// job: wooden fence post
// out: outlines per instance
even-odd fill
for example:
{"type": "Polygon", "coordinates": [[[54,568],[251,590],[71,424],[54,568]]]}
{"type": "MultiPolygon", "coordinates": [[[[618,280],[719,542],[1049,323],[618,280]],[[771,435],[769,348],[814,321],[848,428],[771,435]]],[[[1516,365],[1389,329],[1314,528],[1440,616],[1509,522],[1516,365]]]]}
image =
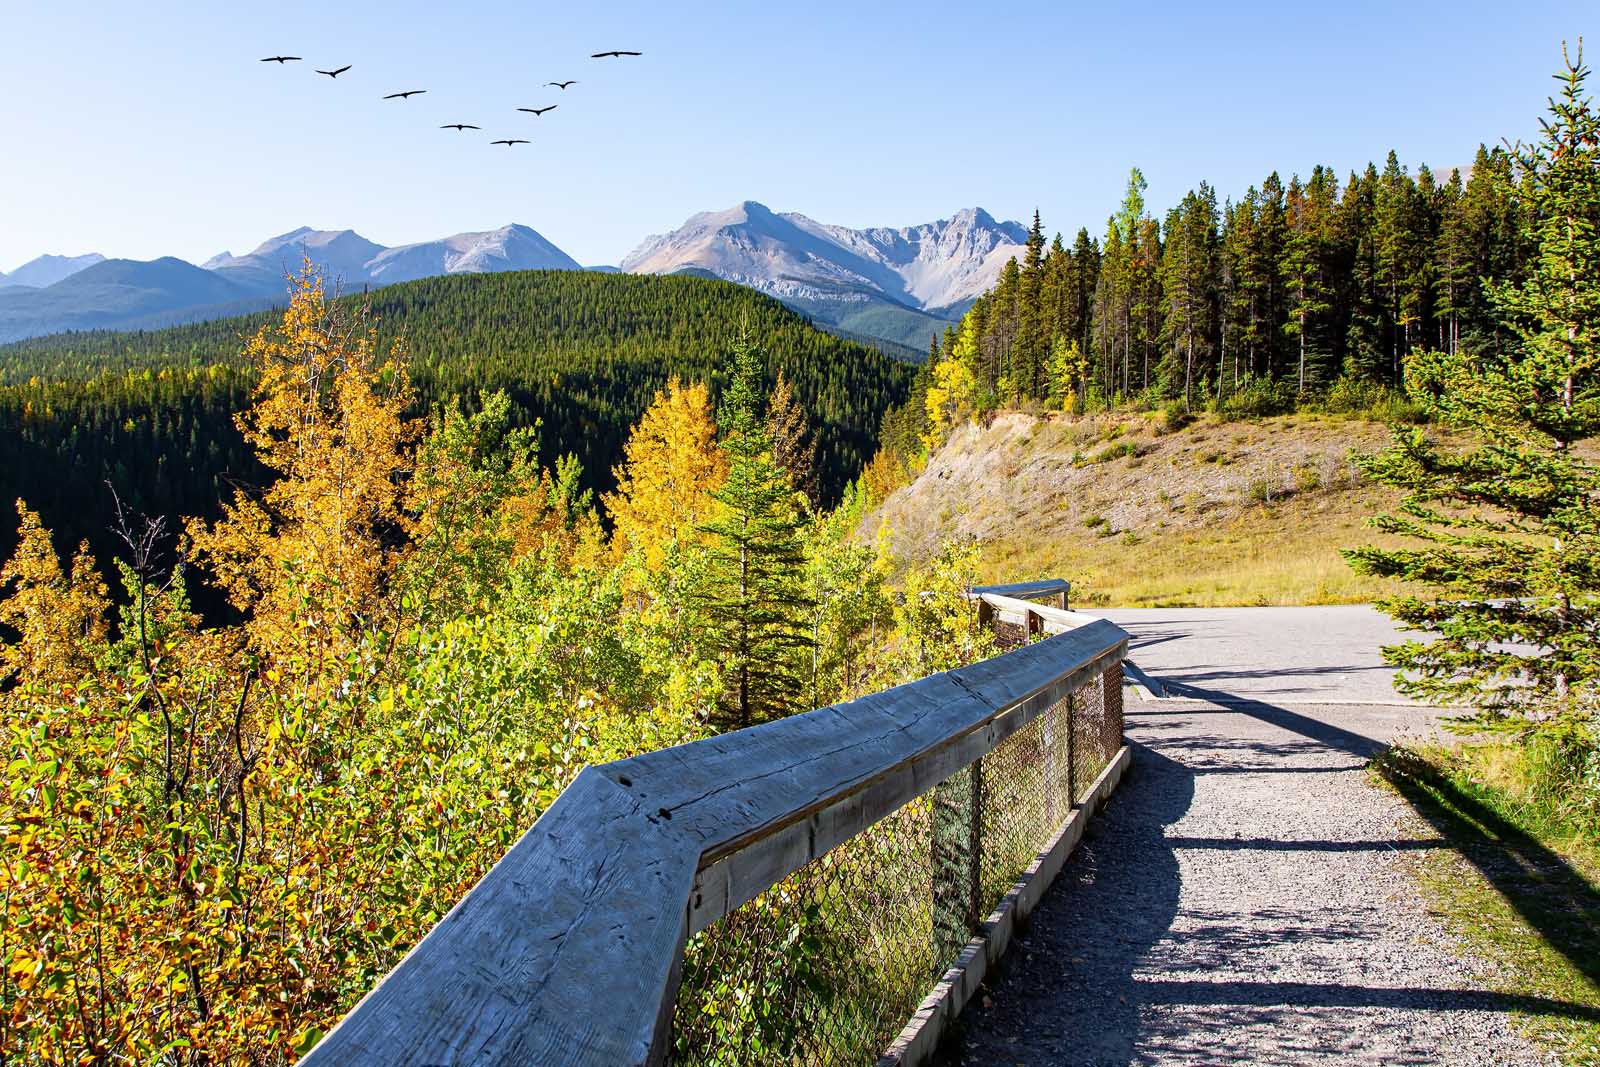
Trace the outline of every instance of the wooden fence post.
{"type": "Polygon", "coordinates": [[[932,923],[936,956],[943,965],[954,959],[976,928],[981,884],[981,833],[982,773],[980,760],[951,776],[933,790],[931,819],[932,879],[932,923]]]}
{"type": "Polygon", "coordinates": [[[933,950],[941,965],[954,958],[970,935],[966,926],[966,911],[971,898],[970,883],[971,877],[966,856],[971,844],[971,784],[962,777],[972,774],[970,768],[959,771],[933,787],[933,810],[931,814],[931,858],[933,862],[933,950]]]}
{"type": "Polygon", "coordinates": [[[1074,693],[1067,696],[1066,749],[1067,771],[1067,804],[1069,811],[1076,805],[1076,756],[1074,742],[1076,730],[1077,713],[1080,701],[1074,693]]]}
{"type": "Polygon", "coordinates": [[[977,927],[983,916],[982,882],[983,822],[985,796],[983,780],[984,761],[981,757],[970,766],[969,828],[967,853],[969,897],[966,921],[969,936],[977,927]]]}

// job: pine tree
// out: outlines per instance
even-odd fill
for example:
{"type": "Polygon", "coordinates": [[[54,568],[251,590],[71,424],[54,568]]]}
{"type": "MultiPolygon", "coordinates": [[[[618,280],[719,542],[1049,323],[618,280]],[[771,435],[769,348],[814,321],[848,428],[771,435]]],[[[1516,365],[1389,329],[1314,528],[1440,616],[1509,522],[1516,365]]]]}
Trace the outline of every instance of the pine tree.
{"type": "Polygon", "coordinates": [[[986,380],[992,383],[1001,403],[1011,403],[1017,399],[1020,384],[1016,359],[1019,324],[1019,302],[1022,286],[1022,270],[1013,257],[1003,266],[995,288],[975,308],[983,322],[983,349],[987,371],[986,380]]]}
{"type": "Polygon", "coordinates": [[[1329,230],[1333,201],[1328,173],[1319,165],[1307,187],[1301,187],[1297,177],[1292,178],[1286,199],[1288,231],[1279,268],[1287,287],[1287,318],[1282,329],[1297,343],[1297,387],[1302,394],[1309,390],[1321,353],[1312,352],[1322,316],[1330,310],[1327,261],[1329,257],[1329,230]]]}
{"type": "Polygon", "coordinates": [[[1070,334],[1073,324],[1074,268],[1070,254],[1064,244],[1061,235],[1057,232],[1044,259],[1040,298],[1043,322],[1042,331],[1048,347],[1052,347],[1055,339],[1070,334]]]}
{"type": "Polygon", "coordinates": [[[1253,217],[1250,202],[1228,203],[1223,212],[1224,221],[1219,252],[1219,296],[1220,336],[1218,386],[1217,395],[1220,401],[1225,379],[1230,388],[1237,388],[1241,380],[1240,355],[1247,355],[1252,342],[1251,289],[1248,283],[1253,217]]]}
{"type": "Polygon", "coordinates": [[[1015,369],[1014,373],[1016,394],[1020,397],[1038,397],[1044,394],[1044,368],[1047,356],[1048,336],[1046,332],[1042,303],[1044,280],[1044,254],[1045,242],[1039,213],[1036,208],[1025,246],[1024,259],[1019,272],[1017,295],[1017,317],[1015,369]]]}
{"type": "MultiPolygon", "coordinates": [[[[1109,306],[1107,310],[1112,319],[1106,323],[1114,350],[1120,350],[1121,366],[1121,390],[1124,396],[1131,395],[1133,352],[1140,335],[1139,323],[1145,312],[1143,302],[1148,287],[1145,279],[1149,248],[1142,247],[1147,217],[1144,194],[1148,184],[1137,167],[1131,169],[1123,201],[1117,214],[1108,223],[1105,278],[1108,283],[1109,306]]],[[[1141,376],[1141,389],[1148,385],[1148,366],[1141,376]]]]}
{"type": "Polygon", "coordinates": [[[1374,217],[1377,282],[1384,302],[1383,315],[1392,381],[1401,382],[1404,358],[1419,337],[1425,336],[1426,293],[1430,285],[1431,265],[1428,254],[1426,198],[1401,164],[1395,151],[1390,152],[1377,186],[1374,217]]]}
{"type": "Polygon", "coordinates": [[[1251,327],[1253,342],[1251,375],[1277,381],[1282,376],[1282,327],[1287,319],[1286,287],[1282,275],[1283,256],[1288,237],[1288,225],[1284,185],[1275,171],[1263,183],[1256,200],[1256,212],[1248,271],[1252,290],[1251,327]]]}
{"type": "Polygon", "coordinates": [[[1407,671],[1402,690],[1441,702],[1478,705],[1477,723],[1525,729],[1584,729],[1600,698],[1600,470],[1580,444],[1600,436],[1600,120],[1583,90],[1587,72],[1580,57],[1567,68],[1538,143],[1519,152],[1523,194],[1529,202],[1527,238],[1536,252],[1524,283],[1491,285],[1487,294],[1513,344],[1482,351],[1418,352],[1407,362],[1407,391],[1439,421],[1473,436],[1476,446],[1453,451],[1416,428],[1401,429],[1392,448],[1367,464],[1373,478],[1408,491],[1399,513],[1375,519],[1377,528],[1422,542],[1403,549],[1360,548],[1346,555],[1359,572],[1426,584],[1438,597],[1402,596],[1382,605],[1402,624],[1440,635],[1385,649],[1387,660],[1407,671]]]}
{"type": "Polygon", "coordinates": [[[700,596],[712,629],[711,641],[725,680],[722,714],[730,725],[743,727],[790,714],[804,689],[811,603],[805,585],[804,522],[796,490],[773,457],[772,440],[763,415],[761,392],[763,357],[743,339],[733,347],[718,420],[728,464],[727,480],[713,495],[718,507],[712,519],[700,528],[711,539],[707,578],[700,596]]]}
{"type": "Polygon", "coordinates": [[[1099,354],[1105,393],[1108,398],[1127,393],[1129,385],[1128,330],[1126,307],[1126,249],[1114,217],[1109,221],[1095,288],[1093,322],[1095,349],[1099,354]]]}
{"type": "Polygon", "coordinates": [[[1161,374],[1163,389],[1170,395],[1181,389],[1186,409],[1192,405],[1195,381],[1210,372],[1216,331],[1218,231],[1215,193],[1203,182],[1198,191],[1189,192],[1167,218],[1167,242],[1162,261],[1160,281],[1163,293],[1164,329],[1167,354],[1161,374]]]}
{"type": "Polygon", "coordinates": [[[1498,147],[1490,151],[1481,145],[1462,194],[1460,212],[1471,265],[1468,273],[1472,282],[1457,301],[1461,343],[1471,345],[1493,338],[1504,344],[1511,340],[1496,320],[1480,280],[1521,281],[1527,257],[1524,229],[1509,153],[1498,147]]]}
{"type": "Polygon", "coordinates": [[[1070,342],[1076,342],[1085,355],[1093,349],[1093,319],[1096,288],[1101,269],[1101,254],[1099,245],[1089,234],[1086,228],[1080,228],[1070,253],[1071,273],[1070,310],[1063,323],[1063,331],[1070,342]]]}
{"type": "Polygon", "coordinates": [[[1131,295],[1130,319],[1140,356],[1141,372],[1141,390],[1148,390],[1154,385],[1152,375],[1153,359],[1158,356],[1160,337],[1161,292],[1160,269],[1162,254],[1162,240],[1159,222],[1147,216],[1138,222],[1137,239],[1131,249],[1129,282],[1131,295]]]}
{"type": "Polygon", "coordinates": [[[1439,189],[1437,200],[1439,236],[1435,254],[1435,302],[1439,328],[1438,349],[1453,354],[1459,348],[1462,320],[1468,295],[1476,287],[1470,234],[1463,202],[1464,186],[1458,170],[1439,189]]]}
{"type": "Polygon", "coordinates": [[[1376,222],[1379,174],[1370,163],[1362,175],[1351,175],[1340,203],[1337,226],[1340,242],[1346,250],[1349,267],[1339,300],[1345,311],[1343,374],[1355,380],[1372,381],[1392,380],[1392,370],[1386,346],[1386,301],[1383,297],[1378,260],[1379,238],[1376,222]]]}

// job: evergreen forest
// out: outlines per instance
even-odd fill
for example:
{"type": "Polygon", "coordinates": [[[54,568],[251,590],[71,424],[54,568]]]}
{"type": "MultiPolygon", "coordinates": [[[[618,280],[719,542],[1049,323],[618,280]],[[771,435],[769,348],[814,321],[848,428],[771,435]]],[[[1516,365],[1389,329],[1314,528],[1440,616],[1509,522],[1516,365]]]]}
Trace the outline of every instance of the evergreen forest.
{"type": "MultiPolygon", "coordinates": [[[[885,411],[905,399],[914,369],[873,349],[814,329],[800,316],[752,290],[714,280],[551,271],[445,276],[343,297],[345,307],[369,306],[380,345],[402,340],[418,414],[451,397],[473,410],[483,393],[506,391],[513,426],[539,426],[539,455],[548,466],[568,454],[576,457],[586,489],[607,491],[628,429],[673,374],[719,386],[716,356],[743,335],[763,351],[769,387],[781,373],[813,430],[817,454],[814,489],[820,502],[835,502],[876,446],[876,431],[885,411]]],[[[264,475],[233,422],[252,391],[256,372],[242,358],[245,339],[283,314],[281,310],[148,332],[61,334],[0,347],[0,500],[26,498],[69,545],[88,537],[97,559],[110,560],[119,547],[108,526],[114,495],[143,514],[213,516],[230,486],[262,484],[264,475]]],[[[0,557],[13,548],[15,523],[9,512],[0,522],[0,557]]]]}
{"type": "Polygon", "coordinates": [[[1122,202],[1097,236],[1084,227],[1070,240],[1048,237],[1036,212],[1022,261],[1008,262],[995,287],[979,298],[958,325],[931,339],[929,358],[914,387],[916,399],[886,424],[887,445],[908,457],[928,430],[929,388],[955,413],[1037,403],[1077,411],[1126,404],[1178,404],[1183,411],[1219,410],[1248,417],[1283,412],[1311,402],[1354,411],[1404,387],[1406,357],[1423,350],[1475,352],[1505,343],[1509,336],[1495,314],[1483,282],[1516,284],[1529,269],[1528,211],[1510,151],[1480,146],[1470,167],[1440,177],[1424,165],[1411,172],[1392,151],[1381,168],[1374,163],[1341,179],[1331,167],[1317,165],[1307,177],[1272,175],[1229,200],[1203,181],[1161,215],[1145,203],[1145,178],[1134,168],[1122,202]]]}

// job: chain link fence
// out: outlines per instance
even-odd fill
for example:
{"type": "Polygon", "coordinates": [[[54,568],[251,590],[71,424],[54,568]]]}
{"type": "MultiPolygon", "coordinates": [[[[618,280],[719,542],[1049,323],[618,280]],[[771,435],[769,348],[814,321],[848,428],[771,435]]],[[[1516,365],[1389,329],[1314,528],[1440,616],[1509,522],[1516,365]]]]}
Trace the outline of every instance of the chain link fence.
{"type": "Polygon", "coordinates": [[[1074,806],[1122,745],[1121,667],[1118,663],[1056,702],[981,758],[692,937],[686,947],[673,1021],[672,1063],[685,1066],[762,1064],[833,1065],[874,1063],[991,912],[1067,820],[1074,806]]]}

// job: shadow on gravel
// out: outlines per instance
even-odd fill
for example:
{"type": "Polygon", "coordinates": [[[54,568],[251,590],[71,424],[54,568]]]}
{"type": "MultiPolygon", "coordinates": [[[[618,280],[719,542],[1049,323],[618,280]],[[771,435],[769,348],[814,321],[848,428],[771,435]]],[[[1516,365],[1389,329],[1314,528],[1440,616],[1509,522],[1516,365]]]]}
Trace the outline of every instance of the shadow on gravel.
{"type": "Polygon", "coordinates": [[[1253,850],[1298,852],[1303,851],[1338,852],[1431,850],[1450,846],[1444,839],[1400,841],[1352,841],[1284,840],[1264,838],[1209,838],[1168,836],[1165,840],[1175,849],[1253,850]]]}
{"type": "Polygon", "coordinates": [[[1561,857],[1436,771],[1429,764],[1399,749],[1375,765],[1380,773],[1443,838],[1487,880],[1540,936],[1593,984],[1600,987],[1600,891],[1561,857]]]}
{"type": "Polygon", "coordinates": [[[1600,1021],[1600,1009],[1548,998],[1465,989],[1423,989],[1346,985],[1335,983],[1149,980],[1137,982],[1141,998],[1146,1003],[1193,1005],[1214,1005],[1322,1007],[1373,1007],[1412,1010],[1449,1010],[1468,1009],[1495,1012],[1513,1011],[1600,1021]]]}
{"type": "MultiPolygon", "coordinates": [[[[1600,892],[1555,853],[1435,772],[1420,760],[1380,759],[1375,765],[1448,846],[1456,848],[1544,939],[1594,984],[1600,985],[1600,892]]],[[[1278,706],[1185,684],[1168,684],[1168,691],[1175,695],[1206,700],[1368,759],[1389,751],[1387,744],[1278,706]]],[[[1545,1008],[1540,1013],[1563,1014],[1545,1008]]],[[[1510,1003],[1507,1010],[1523,1010],[1510,1003]]]]}
{"type": "MultiPolygon", "coordinates": [[[[1229,1034],[1202,1026],[1184,1007],[1223,1009],[1255,1035],[1275,1035],[1274,1020],[1296,1021],[1307,1008],[1385,1008],[1427,1012],[1465,1009],[1595,1019],[1597,1009],[1567,1001],[1475,990],[1296,982],[1205,980],[1251,946],[1257,934],[1235,914],[1217,914],[1193,940],[1210,945],[1179,969],[1195,979],[1137,980],[1134,973],[1157,952],[1179,915],[1181,883],[1178,849],[1346,851],[1396,847],[1387,842],[1282,841],[1257,838],[1166,837],[1166,829],[1190,810],[1200,776],[1219,773],[1323,773],[1358,769],[1387,746],[1378,740],[1279,706],[1199,687],[1171,685],[1172,694],[1207,701],[1266,722],[1304,738],[1268,744],[1216,736],[1175,737],[1164,727],[1166,715],[1196,714],[1139,709],[1142,743],[1132,740],[1133,770],[1088,833],[979,998],[957,1022],[935,1061],[938,1066],[1128,1064],[1166,1060],[1243,1063],[1337,1056],[1347,1052],[1348,1033],[1317,1034],[1308,1044],[1303,1026],[1285,1026],[1278,1047],[1237,1047],[1229,1034]],[[1357,761],[1329,767],[1273,767],[1277,760],[1329,749],[1349,754],[1357,761]],[[1168,1010],[1155,1016],[1143,1010],[1158,1005],[1168,1010]]],[[[1438,839],[1396,843],[1407,850],[1449,847],[1469,831],[1527,868],[1521,873],[1474,858],[1504,893],[1533,869],[1549,877],[1578,878],[1553,856],[1477,806],[1470,819],[1428,812],[1408,794],[1439,834],[1438,839]]],[[[1370,935],[1332,917],[1327,923],[1282,933],[1314,945],[1370,935]]],[[[1573,963],[1593,979],[1600,970],[1599,942],[1573,963]]],[[[1600,899],[1589,889],[1584,917],[1600,940],[1600,899]]],[[[1403,1054],[1391,1062],[1423,1064],[1430,1060],[1403,1054]]],[[[1389,1036],[1402,1048],[1408,1035],[1401,1028],[1389,1036]]],[[[1528,921],[1543,931],[1536,909],[1528,921]]],[[[1384,1026],[1369,1017],[1364,1026],[1384,1026]]]]}
{"type": "Polygon", "coordinates": [[[956,1021],[953,1036],[942,1044],[937,1065],[1127,1063],[1133,1058],[1140,1029],[1140,1003],[1133,967],[1163,938],[1178,914],[1181,883],[1177,855],[1164,839],[1165,828],[1186,814],[1194,798],[1195,775],[1182,763],[1132,741],[1132,770],[1098,817],[1001,965],[1000,974],[987,979],[990,994],[956,1021]]]}
{"type": "Polygon", "coordinates": [[[1387,748],[1385,743],[1324,721],[1272,704],[1190,684],[1170,681],[1163,686],[1170,696],[1209,702],[1225,708],[1229,711],[1248,715],[1287,731],[1296,733],[1323,746],[1344,751],[1350,754],[1368,759],[1387,748]]]}

